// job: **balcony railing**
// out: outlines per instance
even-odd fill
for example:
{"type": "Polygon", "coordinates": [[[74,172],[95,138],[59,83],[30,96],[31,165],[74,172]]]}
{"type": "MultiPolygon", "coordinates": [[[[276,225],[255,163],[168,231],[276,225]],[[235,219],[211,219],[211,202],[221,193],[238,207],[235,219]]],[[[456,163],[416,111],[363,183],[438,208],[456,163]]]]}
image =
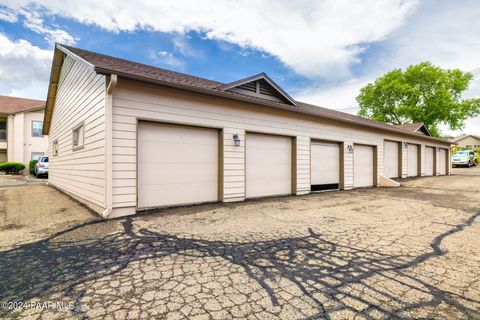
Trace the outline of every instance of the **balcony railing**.
{"type": "Polygon", "coordinates": [[[5,129],[0,129],[0,141],[6,141],[7,139],[7,130],[5,129]]]}

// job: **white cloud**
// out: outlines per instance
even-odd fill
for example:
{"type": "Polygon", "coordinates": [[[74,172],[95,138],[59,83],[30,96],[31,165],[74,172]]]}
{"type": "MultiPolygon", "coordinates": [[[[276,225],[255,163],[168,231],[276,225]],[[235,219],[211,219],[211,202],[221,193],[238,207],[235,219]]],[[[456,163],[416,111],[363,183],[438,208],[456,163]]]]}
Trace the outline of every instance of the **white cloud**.
{"type": "Polygon", "coordinates": [[[38,13],[29,11],[22,10],[25,20],[23,24],[24,27],[44,36],[44,38],[49,44],[53,44],[56,42],[68,45],[74,45],[78,39],[74,37],[64,30],[57,28],[51,28],[44,25],[44,21],[38,13]]]}
{"type": "Polygon", "coordinates": [[[17,22],[18,18],[17,19],[17,14],[11,10],[9,10],[6,8],[0,8],[0,20],[5,21],[10,23],[14,23],[17,22]]]}
{"type": "Polygon", "coordinates": [[[127,2],[90,0],[82,1],[39,0],[34,2],[26,0],[8,0],[4,3],[14,10],[39,10],[68,17],[87,24],[93,24],[112,31],[130,31],[141,29],[169,32],[185,33],[191,31],[202,32],[207,38],[226,41],[231,43],[264,51],[276,57],[287,66],[300,74],[312,77],[331,77],[340,78],[349,76],[349,66],[359,62],[358,54],[362,52],[365,44],[381,40],[402,25],[407,17],[417,6],[419,0],[367,0],[361,1],[333,0],[296,2],[292,1],[258,0],[240,1],[227,0],[223,1],[209,0],[200,2],[171,0],[159,1],[131,1],[127,2]]]}
{"type": "MultiPolygon", "coordinates": [[[[365,62],[362,67],[363,77],[351,79],[342,83],[321,87],[307,89],[300,93],[300,97],[308,101],[316,102],[322,105],[337,108],[352,108],[356,106],[355,98],[363,85],[381,75],[395,68],[402,68],[424,61],[429,61],[443,68],[460,68],[461,70],[473,72],[475,77],[468,91],[463,96],[467,98],[480,97],[480,61],[479,57],[480,47],[480,18],[480,7],[477,1],[439,1],[433,0],[422,3],[414,14],[409,17],[408,22],[390,34],[388,38],[379,43],[380,51],[376,53],[375,59],[370,62],[365,62]],[[358,79],[365,79],[364,84],[358,79]]],[[[480,135],[480,117],[467,120],[463,132],[480,135]]],[[[459,134],[463,131],[452,131],[442,125],[442,131],[446,134],[459,134]]]]}
{"type": "Polygon", "coordinates": [[[182,69],[185,65],[184,61],[181,60],[175,57],[171,52],[165,51],[159,51],[157,52],[151,49],[149,50],[148,51],[148,57],[154,64],[163,66],[167,66],[182,69]]]}
{"type": "Polygon", "coordinates": [[[42,99],[46,96],[51,64],[52,55],[52,51],[39,48],[24,40],[13,41],[9,39],[4,35],[0,33],[0,93],[4,95],[8,95],[42,99]]]}
{"type": "Polygon", "coordinates": [[[355,99],[361,88],[374,79],[367,78],[353,78],[343,82],[332,83],[318,87],[311,87],[303,89],[295,94],[295,99],[321,106],[343,111],[350,113],[357,113],[358,109],[359,109],[355,99]]]}
{"type": "Polygon", "coordinates": [[[0,8],[0,20],[6,21],[12,23],[16,23],[21,15],[23,18],[23,26],[32,31],[43,36],[46,41],[50,44],[57,42],[68,45],[74,45],[78,39],[69,34],[68,32],[62,29],[55,27],[46,26],[42,17],[43,11],[35,6],[29,6],[28,10],[20,8],[15,9],[4,7],[0,8]]]}

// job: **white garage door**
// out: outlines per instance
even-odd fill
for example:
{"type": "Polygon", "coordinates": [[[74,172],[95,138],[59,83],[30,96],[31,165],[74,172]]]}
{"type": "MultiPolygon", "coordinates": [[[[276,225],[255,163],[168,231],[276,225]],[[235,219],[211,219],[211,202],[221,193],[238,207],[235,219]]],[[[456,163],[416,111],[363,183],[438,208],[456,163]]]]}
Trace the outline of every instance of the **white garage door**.
{"type": "Polygon", "coordinates": [[[408,144],[408,153],[407,157],[408,161],[407,168],[408,168],[408,172],[407,176],[410,177],[418,176],[418,145],[412,144],[408,144]]]}
{"type": "Polygon", "coordinates": [[[140,122],[138,128],[138,207],[143,208],[205,202],[218,201],[218,130],[175,125],[140,122]]]}
{"type": "Polygon", "coordinates": [[[356,145],[354,147],[354,188],[363,187],[369,187],[374,186],[374,149],[372,146],[356,145]]]}
{"type": "Polygon", "coordinates": [[[292,139],[288,137],[260,134],[248,133],[246,136],[246,196],[250,198],[277,195],[291,194],[292,188],[292,139]]]}
{"type": "Polygon", "coordinates": [[[399,142],[385,141],[384,146],[384,175],[389,178],[399,178],[399,142]]]}
{"type": "Polygon", "coordinates": [[[338,189],[340,170],[340,158],[339,143],[331,143],[311,142],[311,179],[312,191],[331,189],[338,189]]]}
{"type": "Polygon", "coordinates": [[[447,159],[447,153],[446,149],[440,149],[439,156],[439,171],[440,175],[446,175],[446,166],[447,162],[446,157],[447,159]]]}
{"type": "Polygon", "coordinates": [[[433,176],[434,174],[434,153],[435,149],[432,147],[426,147],[425,150],[425,175],[428,176],[433,176]]]}

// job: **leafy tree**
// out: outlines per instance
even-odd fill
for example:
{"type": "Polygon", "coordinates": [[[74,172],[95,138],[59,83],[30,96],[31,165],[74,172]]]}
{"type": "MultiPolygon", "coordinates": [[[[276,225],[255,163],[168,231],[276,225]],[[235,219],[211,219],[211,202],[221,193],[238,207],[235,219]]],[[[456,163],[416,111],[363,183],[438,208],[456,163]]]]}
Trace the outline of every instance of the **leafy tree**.
{"type": "Polygon", "coordinates": [[[362,88],[356,99],[360,106],[359,115],[368,118],[393,124],[399,124],[423,122],[434,136],[440,136],[439,124],[446,124],[453,130],[463,129],[467,118],[480,114],[480,99],[462,99],[462,93],[468,88],[473,76],[470,72],[463,72],[459,69],[445,70],[435,66],[428,62],[423,62],[417,65],[411,65],[406,70],[396,69],[388,73],[362,88]]]}

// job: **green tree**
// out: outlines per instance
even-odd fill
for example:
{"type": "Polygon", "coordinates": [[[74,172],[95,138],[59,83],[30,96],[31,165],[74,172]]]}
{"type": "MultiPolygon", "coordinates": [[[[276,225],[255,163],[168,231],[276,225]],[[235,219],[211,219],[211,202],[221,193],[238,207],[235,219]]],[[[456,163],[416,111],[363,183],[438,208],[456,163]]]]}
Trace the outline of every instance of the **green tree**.
{"type": "Polygon", "coordinates": [[[468,88],[473,76],[470,72],[463,72],[459,69],[445,70],[435,66],[428,62],[423,62],[417,65],[411,65],[406,70],[396,69],[388,73],[362,88],[356,99],[360,106],[359,115],[368,118],[393,124],[399,124],[423,122],[434,136],[440,136],[439,124],[446,124],[453,130],[458,130],[464,127],[466,119],[480,114],[480,99],[462,99],[462,93],[468,88]]]}

